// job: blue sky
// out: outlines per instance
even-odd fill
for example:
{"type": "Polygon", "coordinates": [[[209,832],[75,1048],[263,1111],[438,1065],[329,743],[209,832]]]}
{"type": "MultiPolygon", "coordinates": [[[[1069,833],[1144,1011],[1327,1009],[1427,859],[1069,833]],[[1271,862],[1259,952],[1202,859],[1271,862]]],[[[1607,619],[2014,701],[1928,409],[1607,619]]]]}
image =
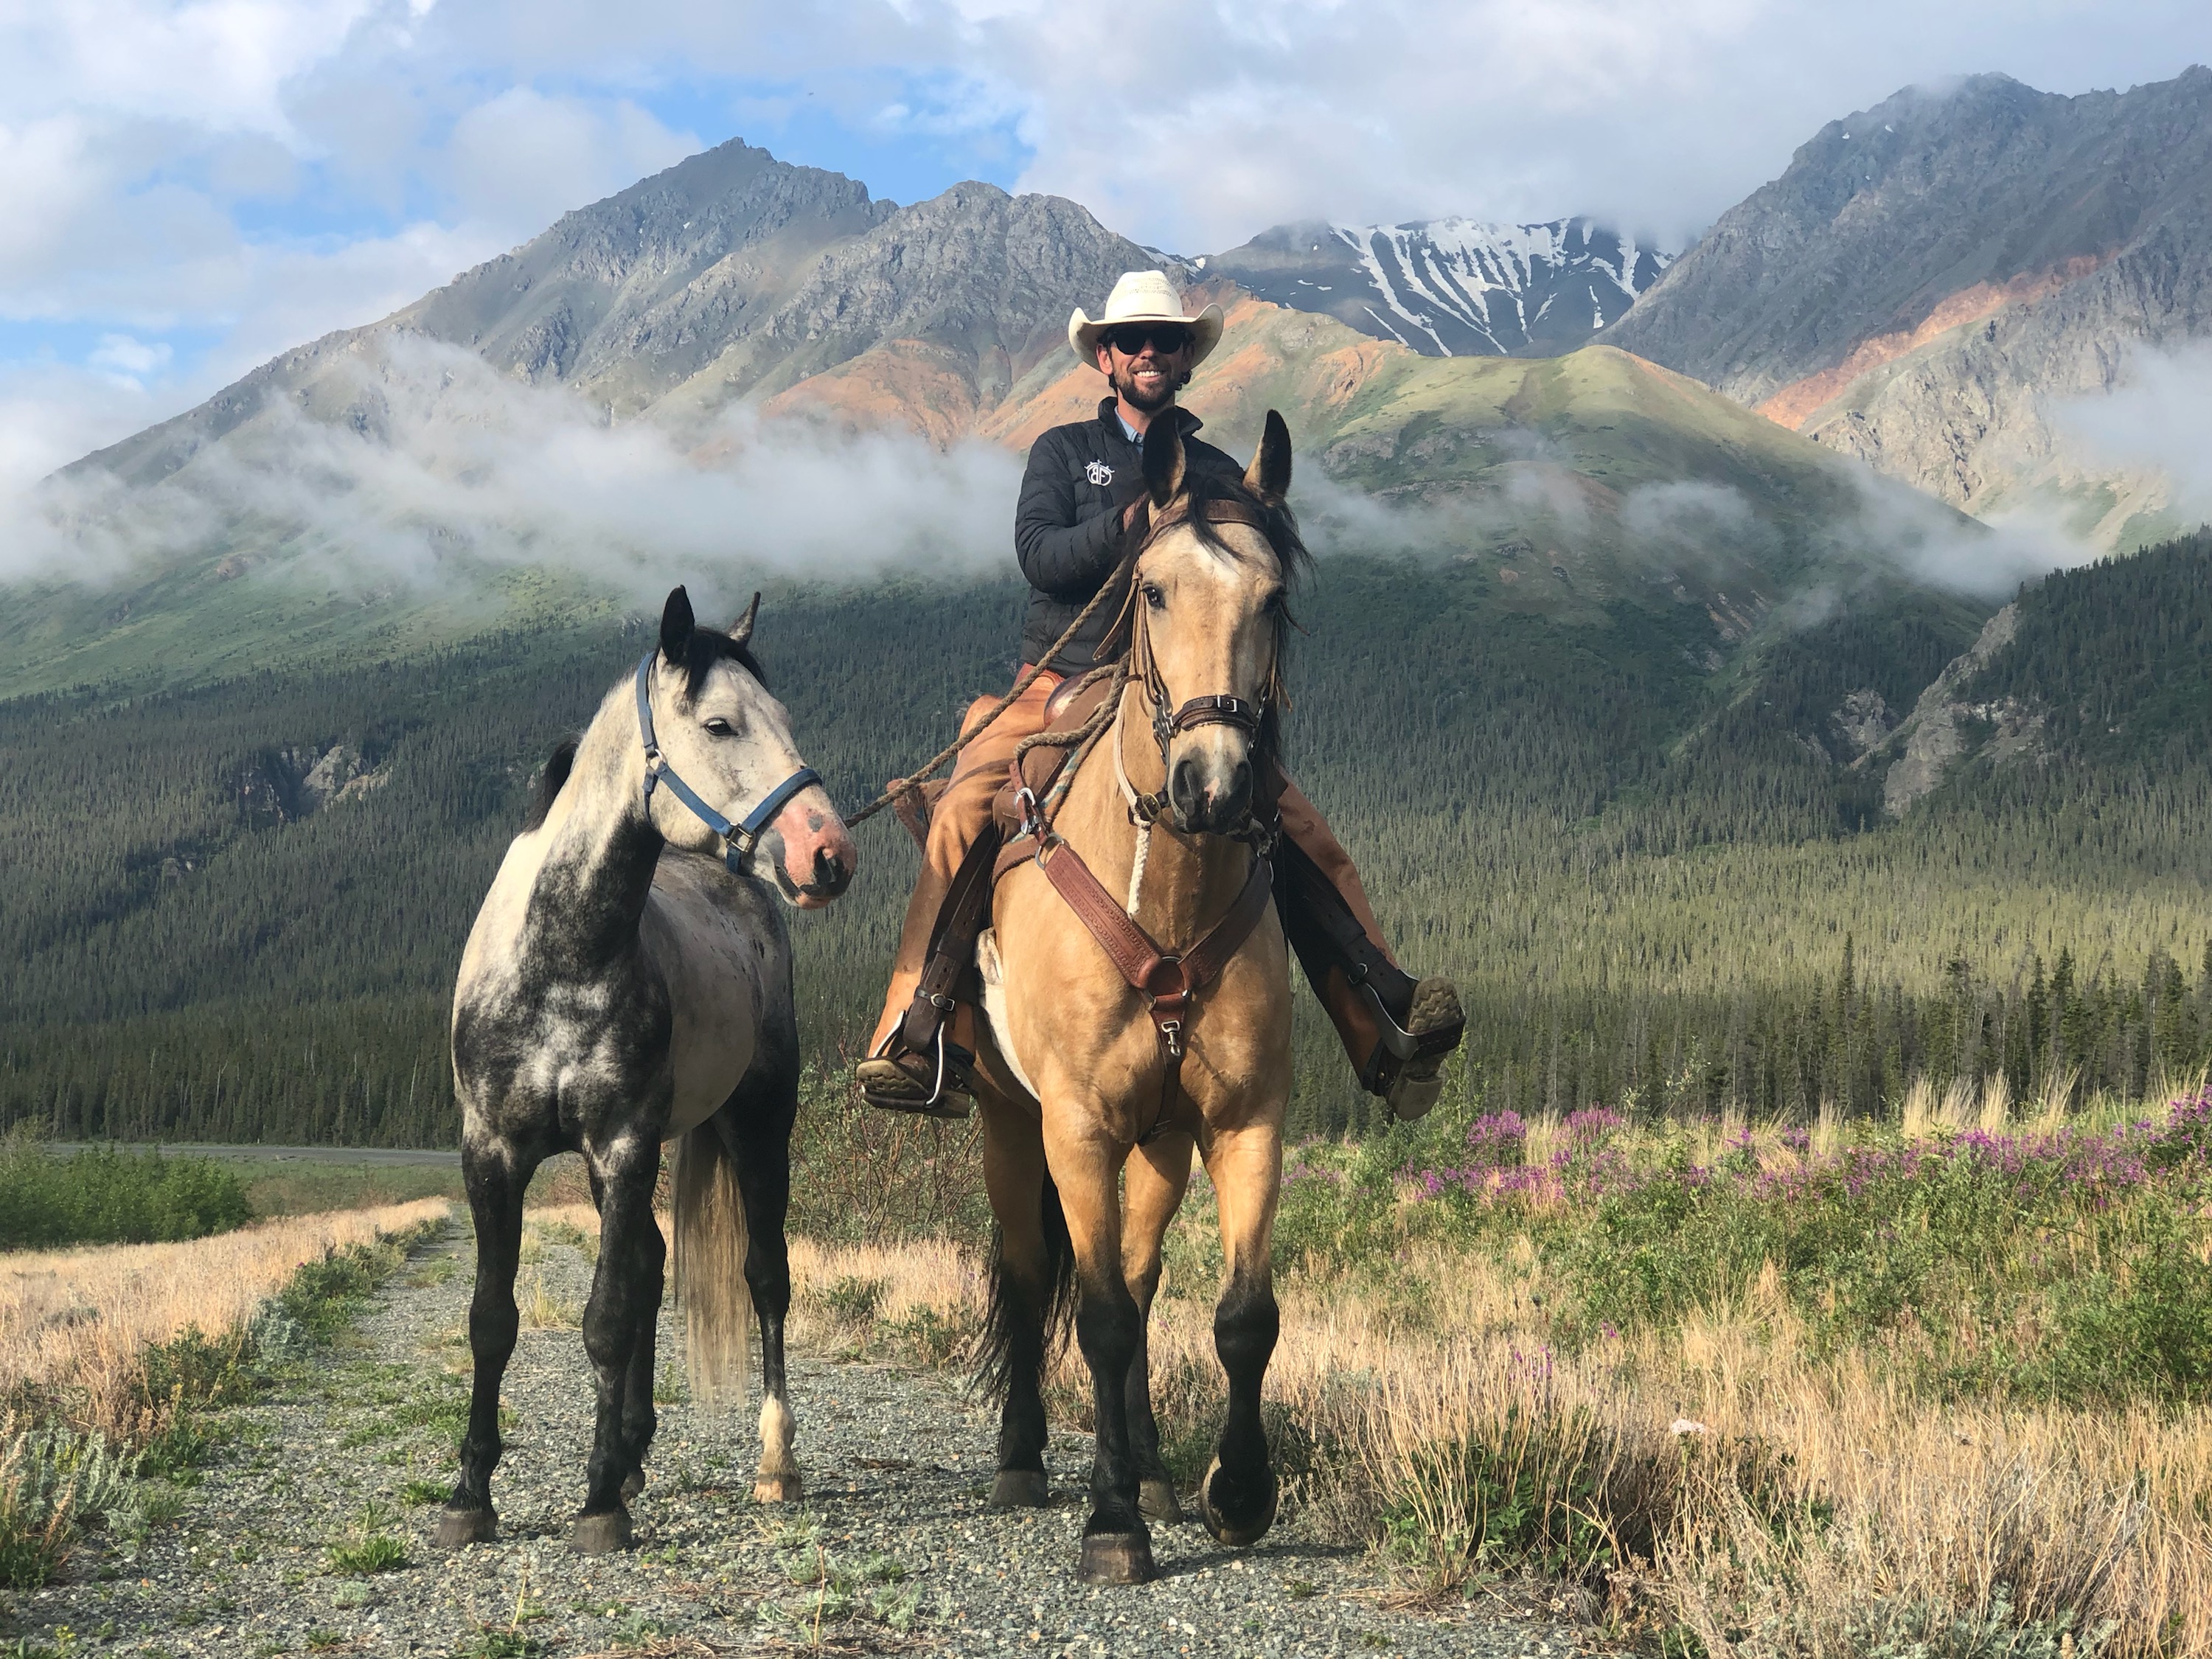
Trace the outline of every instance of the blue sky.
{"type": "Polygon", "coordinates": [[[1509,220],[1595,212],[1660,234],[1686,235],[1778,172],[1818,126],[1911,83],[1990,69],[2069,94],[2167,77],[2212,55],[2212,11],[2200,1],[1920,0],[1278,0],[1272,6],[1136,0],[1107,9],[1013,0],[47,0],[0,13],[0,489],[183,409],[288,345],[383,314],[587,202],[732,136],[861,179],[878,195],[911,202],[967,177],[1070,195],[1135,239],[1192,253],[1221,249],[1291,216],[1387,221],[1449,213],[1509,220]]]}

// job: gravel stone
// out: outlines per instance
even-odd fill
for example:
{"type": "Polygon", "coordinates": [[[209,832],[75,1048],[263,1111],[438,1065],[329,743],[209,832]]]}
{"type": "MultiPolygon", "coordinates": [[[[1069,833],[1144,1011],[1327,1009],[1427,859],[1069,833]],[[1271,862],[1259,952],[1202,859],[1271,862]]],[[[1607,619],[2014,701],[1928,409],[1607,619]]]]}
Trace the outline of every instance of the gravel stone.
{"type": "MultiPolygon", "coordinates": [[[[468,1361],[465,1329],[473,1244],[463,1230],[421,1252],[339,1345],[294,1364],[257,1404],[240,1409],[179,1518],[137,1547],[94,1535],[57,1584],[18,1599],[12,1630],[48,1644],[67,1626],[80,1653],[258,1656],[291,1654],[521,1656],[630,1656],[799,1652],[1109,1656],[1548,1656],[1590,1650],[1570,1617],[1537,1625],[1458,1603],[1443,1613],[1391,1607],[1388,1584],[1356,1550],[1302,1536],[1294,1524],[1244,1551],[1218,1547],[1195,1522],[1152,1528],[1159,1580],[1140,1588],[1085,1588],[1074,1577],[1089,1469],[1089,1437],[1055,1432],[1047,1455],[1054,1504],[1044,1510],[989,1512],[996,1414],[963,1396],[955,1378],[794,1351],[791,1389],[807,1496],[801,1505],[757,1506],[749,1494],[759,1443],[750,1409],[709,1418],[685,1403],[664,1403],[646,1492],[632,1504],[637,1548],[598,1559],[572,1555],[562,1540],[580,1494],[591,1425],[590,1371],[575,1328],[525,1328],[506,1380],[507,1449],[494,1483],[499,1539],[453,1553],[432,1546],[440,1503],[402,1501],[408,1481],[451,1482],[468,1361]],[[366,1576],[335,1570],[330,1551],[373,1534],[401,1540],[405,1565],[366,1576]],[[851,1599],[820,1606],[824,1571],[851,1599]]],[[[544,1239],[521,1277],[526,1319],[539,1274],[544,1307],[580,1310],[592,1267],[580,1250],[544,1239]]],[[[664,1376],[680,1375],[680,1326],[664,1309],[659,1340],[664,1376]]]]}

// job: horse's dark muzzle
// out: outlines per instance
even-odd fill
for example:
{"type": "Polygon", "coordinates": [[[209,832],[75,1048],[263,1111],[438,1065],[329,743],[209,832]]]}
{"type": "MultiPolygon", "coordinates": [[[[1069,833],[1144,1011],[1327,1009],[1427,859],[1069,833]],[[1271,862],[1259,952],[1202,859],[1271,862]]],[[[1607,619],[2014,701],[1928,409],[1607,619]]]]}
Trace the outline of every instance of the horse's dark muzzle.
{"type": "Polygon", "coordinates": [[[826,901],[840,896],[850,884],[853,872],[842,858],[825,848],[818,848],[815,855],[811,880],[802,884],[800,890],[808,896],[826,901]]]}
{"type": "Polygon", "coordinates": [[[1241,825],[1249,812],[1252,797],[1253,773],[1249,761],[1239,759],[1224,779],[1218,769],[1194,757],[1177,760],[1171,771],[1169,793],[1174,826],[1179,832],[1190,835],[1225,833],[1241,825]]]}

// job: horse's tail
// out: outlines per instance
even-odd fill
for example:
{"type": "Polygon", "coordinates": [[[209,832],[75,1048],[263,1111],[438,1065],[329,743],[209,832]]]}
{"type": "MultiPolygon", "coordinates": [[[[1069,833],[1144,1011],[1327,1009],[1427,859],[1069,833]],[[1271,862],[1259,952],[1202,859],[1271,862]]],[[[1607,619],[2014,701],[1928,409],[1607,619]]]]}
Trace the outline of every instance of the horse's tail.
{"type": "Polygon", "coordinates": [[[1042,1176],[1042,1262],[1018,1264],[1007,1260],[1003,1230],[994,1225],[989,1265],[988,1303],[980,1349],[977,1384],[992,1398],[1003,1402],[1016,1376],[1025,1370],[1040,1374],[1046,1360],[1063,1340],[1073,1321],[1077,1297],[1075,1252],[1056,1186],[1048,1173],[1042,1176]],[[1041,1272],[1038,1280],[1025,1282],[1024,1267],[1041,1272]]]}
{"type": "Polygon", "coordinates": [[[677,1143],[673,1165],[674,1251],[677,1292],[686,1317],[686,1373],[691,1399],[704,1407],[714,1407],[744,1386],[750,1365],[753,1304],[744,1267],[749,1245],[745,1209],[730,1152],[710,1121],[684,1133],[677,1143]]]}

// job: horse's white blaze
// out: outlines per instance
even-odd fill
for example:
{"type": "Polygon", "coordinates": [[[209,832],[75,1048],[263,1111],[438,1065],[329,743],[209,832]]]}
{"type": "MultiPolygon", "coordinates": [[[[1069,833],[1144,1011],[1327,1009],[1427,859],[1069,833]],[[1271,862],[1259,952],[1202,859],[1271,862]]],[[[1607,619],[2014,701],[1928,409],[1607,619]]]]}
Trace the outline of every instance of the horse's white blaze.
{"type": "Polygon", "coordinates": [[[977,936],[976,954],[984,993],[983,1012],[996,1046],[1015,1079],[1034,1097],[1038,1092],[1014,1048],[1003,967],[994,928],[986,928],[977,936]]]}

